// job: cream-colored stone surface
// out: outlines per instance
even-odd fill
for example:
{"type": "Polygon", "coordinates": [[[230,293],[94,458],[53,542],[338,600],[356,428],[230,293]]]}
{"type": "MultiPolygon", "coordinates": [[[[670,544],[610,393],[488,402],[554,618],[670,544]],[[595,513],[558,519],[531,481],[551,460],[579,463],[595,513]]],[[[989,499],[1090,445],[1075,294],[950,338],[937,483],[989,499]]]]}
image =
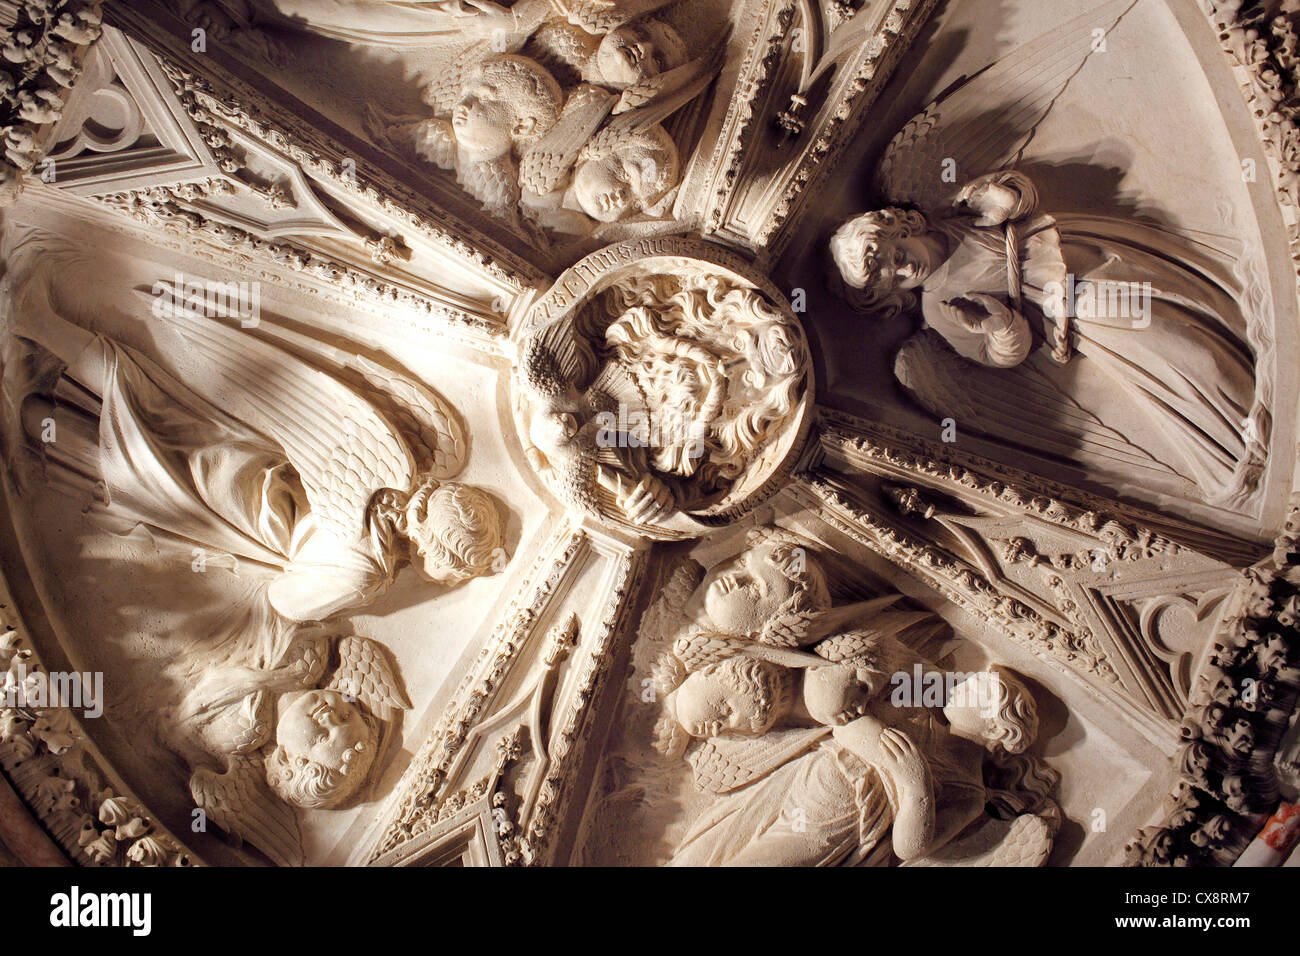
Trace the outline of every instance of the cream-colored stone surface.
{"type": "Polygon", "coordinates": [[[1273,0],[1249,10],[1214,0],[597,0],[245,1],[41,0],[3,10],[4,163],[0,175],[0,484],[0,768],[22,809],[5,821],[5,859],[102,865],[1230,865],[1296,783],[1294,712],[1300,684],[1300,521],[1294,511],[1297,305],[1296,2],[1273,0]]]}

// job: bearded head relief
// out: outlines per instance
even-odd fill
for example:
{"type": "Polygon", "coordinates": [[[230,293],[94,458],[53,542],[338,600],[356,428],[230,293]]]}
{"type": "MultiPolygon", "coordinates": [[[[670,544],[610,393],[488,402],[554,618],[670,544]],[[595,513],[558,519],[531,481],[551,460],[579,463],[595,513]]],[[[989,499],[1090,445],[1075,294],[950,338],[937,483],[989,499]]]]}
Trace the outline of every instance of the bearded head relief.
{"type": "Polygon", "coordinates": [[[378,735],[361,710],[336,690],[311,690],[281,697],[275,735],[276,745],[266,760],[266,778],[273,792],[290,805],[310,809],[325,809],[338,806],[355,794],[366,778],[378,750],[378,735]]]}
{"type": "Polygon", "coordinates": [[[597,222],[610,223],[643,212],[661,198],[678,180],[679,160],[677,148],[671,137],[661,126],[656,126],[603,143],[595,144],[580,155],[573,183],[574,198],[585,213],[597,222]]]}
{"type": "Polygon", "coordinates": [[[563,93],[551,74],[531,59],[516,55],[505,54],[486,58],[467,74],[462,85],[460,98],[452,111],[451,122],[458,146],[477,162],[507,157],[514,148],[534,141],[554,126],[563,104],[563,93]]]}

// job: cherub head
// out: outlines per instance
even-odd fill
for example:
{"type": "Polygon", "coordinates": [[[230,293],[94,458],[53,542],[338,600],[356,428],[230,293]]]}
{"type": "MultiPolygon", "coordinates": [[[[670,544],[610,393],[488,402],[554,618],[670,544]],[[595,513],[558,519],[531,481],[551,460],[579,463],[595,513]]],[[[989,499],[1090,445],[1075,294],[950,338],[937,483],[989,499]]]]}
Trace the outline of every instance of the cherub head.
{"type": "Polygon", "coordinates": [[[428,579],[450,587],[493,570],[493,565],[504,553],[504,536],[499,512],[493,499],[483,490],[465,484],[428,479],[415,490],[406,502],[399,525],[410,544],[410,561],[428,579]]]}
{"type": "Polygon", "coordinates": [[[275,734],[276,746],[265,762],[267,779],[273,791],[288,804],[310,809],[322,809],[337,806],[357,791],[372,765],[378,746],[378,734],[359,708],[345,700],[342,694],[333,690],[311,690],[281,696],[278,706],[279,715],[275,734]]]}
{"type": "Polygon", "coordinates": [[[587,215],[600,222],[614,222],[632,213],[644,211],[677,182],[679,161],[676,145],[665,129],[657,124],[644,130],[617,137],[599,138],[580,154],[574,176],[573,193],[579,205],[587,215]]]}
{"type": "Polygon", "coordinates": [[[562,90],[550,73],[533,60],[518,55],[504,54],[485,58],[467,74],[462,85],[461,97],[452,112],[451,123],[458,145],[478,161],[487,161],[507,155],[513,147],[533,141],[548,131],[557,121],[563,102],[562,90]]]}
{"type": "Polygon", "coordinates": [[[789,670],[766,661],[744,655],[736,655],[707,665],[689,674],[666,700],[666,706],[680,729],[690,737],[712,737],[724,735],[762,735],[791,710],[794,698],[794,680],[789,670]]]}
{"type": "Polygon", "coordinates": [[[702,584],[702,611],[707,625],[716,632],[735,637],[757,638],[772,619],[791,614],[809,614],[830,609],[831,600],[825,572],[810,552],[795,539],[779,533],[758,532],[750,535],[748,549],[733,559],[712,568],[702,584]]]}
{"type": "Polygon", "coordinates": [[[662,21],[651,18],[624,24],[604,36],[594,54],[593,81],[620,90],[626,89],[684,64],[688,55],[686,45],[676,30],[662,21]]]}
{"type": "Polygon", "coordinates": [[[1039,726],[1036,703],[1024,684],[1008,670],[995,665],[983,671],[972,674],[954,688],[943,710],[953,733],[982,744],[989,750],[1000,749],[1010,754],[1019,754],[1032,744],[1037,735],[1039,726]]]}
{"type": "Polygon", "coordinates": [[[892,207],[861,214],[843,224],[829,241],[832,256],[846,284],[862,294],[854,296],[855,307],[887,316],[895,314],[911,304],[914,290],[921,286],[943,262],[943,245],[928,234],[926,218],[919,212],[892,207]]]}

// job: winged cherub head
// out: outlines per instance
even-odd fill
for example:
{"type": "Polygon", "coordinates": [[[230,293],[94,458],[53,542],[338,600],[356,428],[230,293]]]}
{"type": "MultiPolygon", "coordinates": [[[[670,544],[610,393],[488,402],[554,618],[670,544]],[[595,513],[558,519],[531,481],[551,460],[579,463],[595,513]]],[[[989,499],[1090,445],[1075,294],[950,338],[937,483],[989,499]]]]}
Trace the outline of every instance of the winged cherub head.
{"type": "Polygon", "coordinates": [[[408,497],[398,526],[410,543],[411,564],[426,577],[439,584],[453,586],[473,577],[488,573],[504,550],[504,535],[499,512],[493,499],[483,490],[465,484],[427,479],[408,497]]]}
{"type": "Polygon", "coordinates": [[[716,632],[730,636],[758,639],[769,629],[769,623],[782,617],[811,615],[831,608],[831,599],[824,570],[810,552],[795,539],[781,534],[751,534],[750,547],[735,558],[712,568],[702,584],[702,611],[707,625],[716,632]]]}
{"type": "Polygon", "coordinates": [[[862,291],[854,299],[855,307],[887,316],[896,314],[911,305],[914,293],[945,260],[945,247],[942,240],[928,232],[926,218],[919,212],[893,207],[857,215],[840,227],[829,241],[832,256],[845,282],[853,289],[862,291]]]}
{"type": "Polygon", "coordinates": [[[663,752],[679,757],[689,739],[732,735],[755,736],[765,733],[790,712],[794,705],[795,681],[790,669],[746,655],[738,654],[709,664],[688,674],[664,699],[665,714],[656,730],[656,746],[663,752]]]}
{"type": "Polygon", "coordinates": [[[347,701],[339,691],[318,689],[283,695],[279,700],[275,747],[266,760],[266,777],[273,791],[286,803],[309,809],[322,809],[337,806],[357,791],[372,765],[378,746],[377,732],[360,709],[347,701]]]}
{"type": "Polygon", "coordinates": [[[677,182],[679,161],[676,145],[665,129],[657,124],[646,129],[619,136],[599,137],[580,153],[573,183],[573,196],[587,215],[600,222],[614,222],[633,212],[642,212],[677,182]]]}
{"type": "Polygon", "coordinates": [[[688,55],[686,45],[675,29],[662,21],[651,18],[624,24],[605,35],[596,49],[593,59],[593,81],[620,90],[626,89],[684,64],[688,55]]]}
{"type": "Polygon", "coordinates": [[[461,90],[461,97],[452,111],[451,123],[458,145],[475,161],[486,161],[506,156],[514,146],[530,142],[547,132],[557,121],[563,102],[563,92],[549,72],[533,60],[512,53],[487,57],[466,75],[461,90]]]}

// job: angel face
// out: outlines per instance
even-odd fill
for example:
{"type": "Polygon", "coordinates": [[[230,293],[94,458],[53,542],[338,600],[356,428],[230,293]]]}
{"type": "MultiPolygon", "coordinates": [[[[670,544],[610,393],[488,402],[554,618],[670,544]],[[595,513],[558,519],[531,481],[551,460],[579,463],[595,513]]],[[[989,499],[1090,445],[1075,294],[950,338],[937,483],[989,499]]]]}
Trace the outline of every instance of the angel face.
{"type": "Polygon", "coordinates": [[[942,251],[935,248],[935,244],[925,236],[912,236],[904,238],[879,239],[876,249],[876,270],[874,283],[877,287],[907,291],[920,287],[942,263],[942,251]]]}
{"type": "Polygon", "coordinates": [[[514,110],[493,85],[481,80],[468,84],[452,113],[452,125],[458,143],[481,159],[496,158],[508,152],[513,144],[514,110]]]}
{"type": "Polygon", "coordinates": [[[794,595],[804,590],[806,586],[789,574],[776,558],[772,545],[760,545],[712,569],[704,581],[703,611],[708,621],[717,632],[735,636],[750,636],[760,632],[767,620],[776,615],[794,595]]]}
{"type": "Polygon", "coordinates": [[[488,58],[465,77],[460,99],[452,111],[452,127],[459,145],[477,161],[486,161],[507,155],[515,144],[542,134],[555,123],[562,101],[562,94],[553,77],[535,62],[522,56],[502,55],[488,58]]]}
{"type": "Polygon", "coordinates": [[[600,78],[606,85],[622,90],[636,85],[680,65],[685,59],[685,46],[677,32],[666,24],[656,21],[635,25],[624,25],[607,34],[602,40],[595,53],[595,63],[600,78]]]}
{"type": "Polygon", "coordinates": [[[429,478],[412,494],[405,508],[405,528],[411,547],[411,564],[428,579],[447,586],[453,586],[472,577],[487,573],[505,557],[503,532],[499,513],[492,498],[479,488],[455,482],[444,482],[429,478]]]}
{"type": "Polygon", "coordinates": [[[602,156],[580,163],[574,175],[573,192],[578,204],[587,215],[600,222],[615,222],[632,213],[642,210],[660,196],[675,182],[677,174],[677,157],[675,144],[662,128],[654,128],[602,156]]]}
{"type": "Polygon", "coordinates": [[[671,695],[671,707],[678,723],[691,737],[712,737],[726,735],[757,735],[767,732],[790,708],[791,679],[780,667],[744,656],[729,658],[692,673],[671,695]]]}
{"type": "Polygon", "coordinates": [[[312,690],[298,695],[288,706],[281,709],[276,732],[277,743],[284,748],[290,767],[317,765],[340,777],[345,777],[354,772],[363,775],[373,758],[376,743],[371,729],[356,706],[347,702],[339,692],[328,690],[312,690]]]}

